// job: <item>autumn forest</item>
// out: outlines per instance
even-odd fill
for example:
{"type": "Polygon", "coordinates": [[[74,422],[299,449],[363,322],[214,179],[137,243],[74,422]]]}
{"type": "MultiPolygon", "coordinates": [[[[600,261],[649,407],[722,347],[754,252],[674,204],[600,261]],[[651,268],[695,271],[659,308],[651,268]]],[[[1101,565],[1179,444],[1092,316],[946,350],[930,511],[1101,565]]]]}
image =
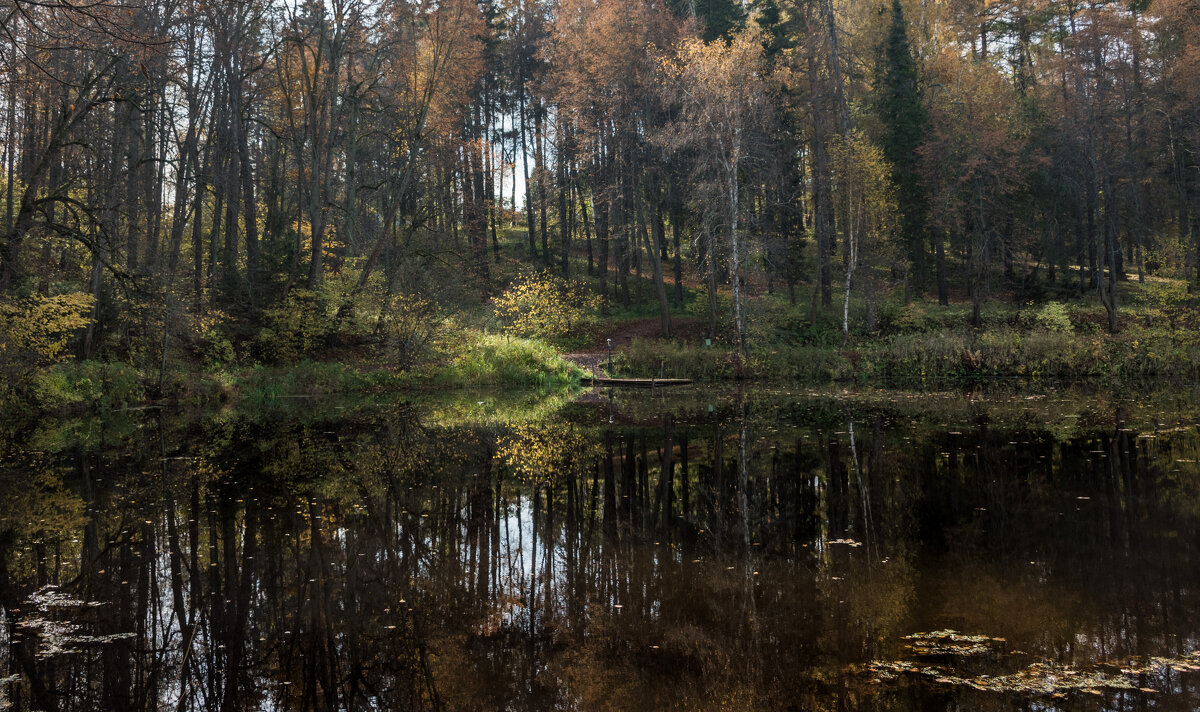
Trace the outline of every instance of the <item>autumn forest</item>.
{"type": "Polygon", "coordinates": [[[31,383],[62,361],[126,364],[151,394],[171,390],[168,372],[378,357],[410,372],[462,361],[461,351],[488,350],[502,331],[533,340],[521,357],[544,363],[557,350],[585,350],[603,334],[634,324],[624,367],[666,369],[701,377],[845,377],[902,382],[932,348],[952,354],[953,368],[1007,374],[1015,365],[979,349],[980,329],[1060,335],[1051,353],[1091,338],[1107,370],[1156,374],[1199,362],[1191,339],[1174,333],[1194,321],[1190,285],[1200,281],[1200,13],[1186,0],[1125,3],[954,0],[926,2],[666,0],[233,2],[9,2],[0,7],[0,123],[3,127],[3,236],[0,251],[5,370],[17,395],[66,387],[31,383]],[[1126,325],[1151,326],[1178,358],[1158,365],[1117,353],[1126,325]],[[902,364],[846,359],[889,337],[913,354],[902,364]],[[511,312],[538,318],[516,325],[492,305],[507,290],[511,312]]]}
{"type": "Polygon", "coordinates": [[[1196,0],[0,0],[0,712],[540,710],[1193,712],[1200,704],[1200,6],[1196,0]]]}

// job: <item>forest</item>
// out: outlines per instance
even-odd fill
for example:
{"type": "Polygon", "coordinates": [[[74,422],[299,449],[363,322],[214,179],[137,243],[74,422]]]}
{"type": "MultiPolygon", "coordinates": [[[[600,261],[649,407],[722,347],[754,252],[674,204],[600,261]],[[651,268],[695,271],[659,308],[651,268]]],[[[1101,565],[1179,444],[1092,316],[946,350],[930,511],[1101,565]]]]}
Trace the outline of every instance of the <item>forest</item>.
{"type": "Polygon", "coordinates": [[[1199,0],[0,0],[0,712],[500,710],[574,712],[625,710],[821,712],[1193,712],[1200,709],[1200,8],[1199,0]]]}
{"type": "Polygon", "coordinates": [[[598,366],[595,358],[562,359],[563,351],[594,356],[616,337],[615,373],[714,380],[841,381],[904,386],[1017,377],[1119,382],[1200,374],[1200,308],[1192,294],[1200,279],[1200,10],[1193,0],[876,0],[243,0],[0,0],[0,119],[3,169],[0,252],[0,394],[6,402],[50,407],[318,390],[382,390],[420,386],[566,384],[598,366]]]}

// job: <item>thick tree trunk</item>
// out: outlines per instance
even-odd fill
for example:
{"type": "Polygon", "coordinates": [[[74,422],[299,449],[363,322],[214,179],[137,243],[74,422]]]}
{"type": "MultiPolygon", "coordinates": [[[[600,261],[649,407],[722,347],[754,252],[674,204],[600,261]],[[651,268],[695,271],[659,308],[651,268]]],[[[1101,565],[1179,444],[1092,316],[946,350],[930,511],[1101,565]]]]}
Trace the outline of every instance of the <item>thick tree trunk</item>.
{"type": "MultiPolygon", "coordinates": [[[[196,108],[193,103],[189,103],[188,122],[184,141],[179,153],[179,157],[172,208],[172,222],[170,232],[168,252],[168,281],[175,274],[181,253],[182,239],[188,217],[187,212],[188,191],[197,180],[197,145],[196,108]]],[[[193,210],[193,220],[198,221],[200,214],[198,210],[193,210]]],[[[198,195],[201,191],[198,183],[193,191],[198,195]]]]}
{"type": "Polygon", "coordinates": [[[129,102],[126,106],[125,116],[122,121],[125,171],[125,195],[122,207],[124,212],[125,236],[125,263],[129,273],[137,273],[139,266],[140,240],[141,228],[139,222],[139,211],[140,201],[138,176],[141,174],[142,148],[141,134],[138,128],[141,122],[141,117],[135,102],[129,102]]]}
{"type": "Polygon", "coordinates": [[[674,290],[673,294],[676,305],[681,307],[683,303],[682,268],[681,251],[680,224],[682,220],[681,209],[677,200],[673,200],[670,209],[670,219],[674,256],[673,263],[674,290]]]}
{"type": "MultiPolygon", "coordinates": [[[[661,257],[661,247],[664,240],[662,233],[662,222],[656,220],[653,227],[652,237],[647,235],[643,228],[638,231],[646,240],[646,247],[651,259],[653,276],[659,308],[661,333],[664,338],[669,338],[671,334],[671,321],[661,257]]],[[[661,214],[661,204],[655,204],[656,213],[661,214]]],[[[639,201],[639,212],[643,211],[639,201]]]]}
{"type": "Polygon", "coordinates": [[[548,268],[552,262],[552,257],[549,251],[548,224],[547,215],[547,188],[545,178],[545,157],[544,148],[545,140],[543,123],[543,115],[544,111],[539,102],[535,102],[533,107],[534,117],[535,143],[535,172],[536,194],[540,224],[540,233],[542,253],[544,263],[548,268]]]}
{"type": "Polygon", "coordinates": [[[258,282],[259,254],[258,212],[254,186],[254,177],[251,171],[251,159],[246,128],[241,116],[234,116],[238,126],[239,176],[242,196],[242,219],[244,224],[246,251],[246,281],[251,303],[255,302],[258,282]]]}
{"type": "Polygon", "coordinates": [[[564,278],[569,277],[569,251],[571,235],[569,228],[568,211],[568,196],[569,184],[567,178],[566,162],[565,157],[567,152],[564,145],[563,129],[561,119],[557,127],[557,136],[558,146],[556,160],[556,165],[558,201],[560,248],[560,265],[561,273],[564,278]]]}
{"type": "Polygon", "coordinates": [[[587,274],[592,277],[595,273],[595,269],[592,238],[591,230],[588,213],[588,197],[577,183],[577,188],[576,193],[578,197],[581,219],[585,237],[586,244],[587,266],[587,274]]]}
{"type": "Polygon", "coordinates": [[[846,231],[845,241],[846,251],[846,272],[844,285],[843,314],[843,348],[847,344],[849,336],[849,302],[854,275],[858,260],[858,241],[859,237],[856,232],[856,220],[853,214],[855,209],[852,191],[846,198],[848,207],[847,213],[844,217],[844,224],[846,231]]]}

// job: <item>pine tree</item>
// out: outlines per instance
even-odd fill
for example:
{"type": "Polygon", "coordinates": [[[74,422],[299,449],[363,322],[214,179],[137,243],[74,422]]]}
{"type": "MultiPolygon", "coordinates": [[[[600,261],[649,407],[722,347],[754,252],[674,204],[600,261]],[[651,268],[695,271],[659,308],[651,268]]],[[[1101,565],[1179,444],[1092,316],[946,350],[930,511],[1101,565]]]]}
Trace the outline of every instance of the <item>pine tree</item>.
{"type": "Polygon", "coordinates": [[[917,151],[924,140],[927,114],[921,100],[918,69],[909,45],[906,22],[900,0],[893,0],[891,25],[883,51],[884,68],[877,89],[879,114],[884,126],[883,148],[885,157],[891,165],[900,209],[900,231],[912,266],[914,286],[920,291],[929,274],[927,242],[928,197],[919,176],[917,151]]]}
{"type": "Polygon", "coordinates": [[[787,32],[781,11],[775,0],[755,0],[752,5],[754,9],[754,18],[764,37],[764,48],[765,58],[769,61],[773,61],[783,49],[789,45],[787,32]]]}
{"type": "Polygon", "coordinates": [[[704,27],[703,36],[706,42],[719,38],[729,39],[734,34],[745,26],[746,16],[744,8],[739,0],[694,0],[695,15],[702,20],[704,27]]]}

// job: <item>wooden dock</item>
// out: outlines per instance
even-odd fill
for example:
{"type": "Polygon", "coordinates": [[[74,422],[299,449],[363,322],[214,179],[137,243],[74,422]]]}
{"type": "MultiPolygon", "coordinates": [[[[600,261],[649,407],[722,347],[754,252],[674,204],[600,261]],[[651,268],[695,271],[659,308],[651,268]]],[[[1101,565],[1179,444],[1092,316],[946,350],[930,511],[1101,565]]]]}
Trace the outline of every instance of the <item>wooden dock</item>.
{"type": "Polygon", "coordinates": [[[614,378],[591,376],[585,376],[581,378],[581,385],[620,387],[637,388],[652,388],[692,384],[691,379],[663,378],[614,378]]]}

